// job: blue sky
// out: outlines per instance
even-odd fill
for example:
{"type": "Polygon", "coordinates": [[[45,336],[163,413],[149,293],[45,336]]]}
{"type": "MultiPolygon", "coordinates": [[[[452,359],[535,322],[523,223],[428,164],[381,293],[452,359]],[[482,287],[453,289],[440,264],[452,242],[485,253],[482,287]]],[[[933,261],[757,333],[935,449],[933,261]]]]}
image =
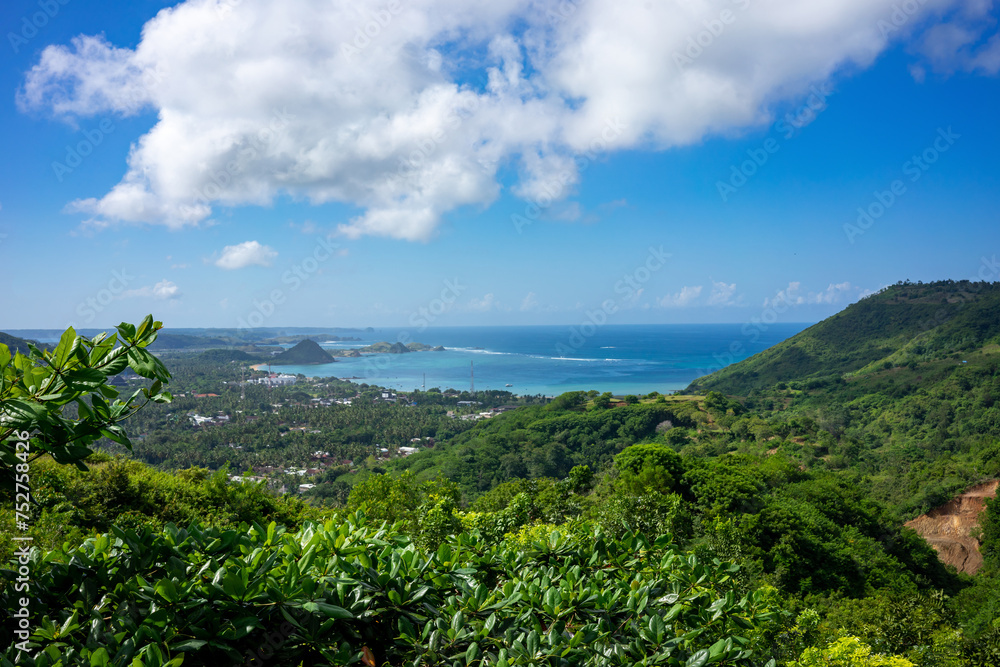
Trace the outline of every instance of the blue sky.
{"type": "Polygon", "coordinates": [[[765,316],[791,322],[820,320],[875,289],[899,281],[998,275],[1000,53],[993,2],[913,1],[914,13],[893,20],[892,2],[818,1],[806,9],[782,0],[650,3],[553,2],[547,14],[515,0],[479,8],[438,0],[407,3],[231,0],[184,3],[148,22],[171,3],[33,2],[4,2],[0,116],[6,159],[0,162],[0,244],[5,270],[0,329],[104,327],[152,313],[169,327],[302,326],[407,326],[425,309],[434,325],[575,324],[605,306],[613,323],[749,322],[765,316]]]}

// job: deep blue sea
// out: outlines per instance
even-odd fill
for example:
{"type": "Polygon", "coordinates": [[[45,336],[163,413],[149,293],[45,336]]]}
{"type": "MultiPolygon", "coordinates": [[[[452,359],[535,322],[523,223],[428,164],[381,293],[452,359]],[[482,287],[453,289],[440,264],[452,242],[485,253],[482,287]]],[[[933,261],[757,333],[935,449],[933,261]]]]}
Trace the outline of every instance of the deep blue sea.
{"type": "Polygon", "coordinates": [[[428,328],[419,333],[411,329],[380,329],[349,334],[363,338],[364,342],[324,343],[325,348],[352,348],[379,341],[417,342],[446,347],[446,351],[373,355],[361,358],[338,358],[337,363],[318,366],[280,366],[272,369],[318,377],[334,376],[407,391],[420,388],[469,389],[472,370],[476,389],[503,389],[520,395],[554,395],[573,390],[611,391],[617,395],[629,394],[664,393],[685,388],[696,378],[757,353],[788,338],[811,325],[805,323],[772,325],[765,331],[736,324],[664,325],[606,325],[601,327],[537,326],[428,328]]]}

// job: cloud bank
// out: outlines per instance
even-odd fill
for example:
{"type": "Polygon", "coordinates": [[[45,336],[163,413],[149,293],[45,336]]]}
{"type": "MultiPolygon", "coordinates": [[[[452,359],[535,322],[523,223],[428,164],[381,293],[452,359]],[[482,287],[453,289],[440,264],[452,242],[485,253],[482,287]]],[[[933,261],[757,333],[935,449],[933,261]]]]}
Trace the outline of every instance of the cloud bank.
{"type": "Polygon", "coordinates": [[[919,47],[936,69],[947,68],[947,49],[965,50],[964,70],[996,71],[997,51],[988,34],[970,33],[968,13],[946,14],[957,0],[905,0],[913,9],[898,26],[890,22],[899,0],[664,0],[497,0],[481,3],[429,0],[190,0],[161,11],[145,25],[136,49],[117,48],[100,36],[79,36],[66,45],[48,46],[26,77],[17,99],[23,109],[44,110],[71,121],[82,116],[156,111],[158,122],[132,146],[124,176],[108,193],[71,203],[95,227],[136,222],[180,228],[205,223],[217,206],[265,205],[282,196],[353,205],[360,213],[340,225],[340,233],[424,240],[432,237],[446,214],[464,206],[488,206],[501,194],[501,176],[514,173],[513,194],[535,203],[570,195],[589,159],[626,148],[661,150],[771,122],[776,109],[843,69],[868,67],[889,43],[937,20],[938,31],[925,33],[919,47]]]}

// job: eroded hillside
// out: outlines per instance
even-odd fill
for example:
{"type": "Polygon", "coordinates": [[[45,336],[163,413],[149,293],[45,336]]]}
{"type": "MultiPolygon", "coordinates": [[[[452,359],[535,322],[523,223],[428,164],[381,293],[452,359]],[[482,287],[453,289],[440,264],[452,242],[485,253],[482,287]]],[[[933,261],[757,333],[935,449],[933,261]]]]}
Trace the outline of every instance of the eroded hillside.
{"type": "Polygon", "coordinates": [[[972,535],[979,524],[980,515],[985,508],[984,500],[996,496],[1000,481],[995,480],[973,487],[950,501],[904,524],[917,531],[938,553],[942,561],[962,572],[975,575],[984,562],[979,549],[981,543],[972,535]]]}

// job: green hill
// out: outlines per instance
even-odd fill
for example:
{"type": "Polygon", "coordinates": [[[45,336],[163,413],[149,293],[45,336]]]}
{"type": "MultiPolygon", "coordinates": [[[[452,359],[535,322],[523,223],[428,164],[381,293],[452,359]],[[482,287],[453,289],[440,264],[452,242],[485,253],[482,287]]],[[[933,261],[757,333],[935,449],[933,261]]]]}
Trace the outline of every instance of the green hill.
{"type": "Polygon", "coordinates": [[[0,332],[0,344],[4,344],[10,349],[12,353],[17,352],[27,355],[29,351],[28,344],[31,343],[41,347],[46,347],[34,341],[31,341],[0,332]]]}
{"type": "Polygon", "coordinates": [[[300,342],[293,347],[274,357],[271,361],[271,365],[314,365],[334,363],[335,359],[314,341],[308,339],[300,342]]]}
{"type": "Polygon", "coordinates": [[[843,311],[752,357],[694,381],[687,390],[696,394],[714,390],[733,395],[743,395],[784,382],[827,378],[928,361],[975,350],[1000,340],[1000,283],[980,283],[941,281],[927,284],[898,283],[849,306],[843,311]]]}
{"type": "Polygon", "coordinates": [[[223,347],[231,345],[231,341],[219,338],[196,336],[184,334],[159,333],[156,341],[149,348],[162,351],[163,350],[185,350],[208,349],[223,347]]]}
{"type": "Polygon", "coordinates": [[[201,360],[211,362],[223,362],[255,361],[258,362],[266,359],[260,355],[253,355],[241,350],[233,349],[211,349],[199,354],[196,358],[201,360]]]}

